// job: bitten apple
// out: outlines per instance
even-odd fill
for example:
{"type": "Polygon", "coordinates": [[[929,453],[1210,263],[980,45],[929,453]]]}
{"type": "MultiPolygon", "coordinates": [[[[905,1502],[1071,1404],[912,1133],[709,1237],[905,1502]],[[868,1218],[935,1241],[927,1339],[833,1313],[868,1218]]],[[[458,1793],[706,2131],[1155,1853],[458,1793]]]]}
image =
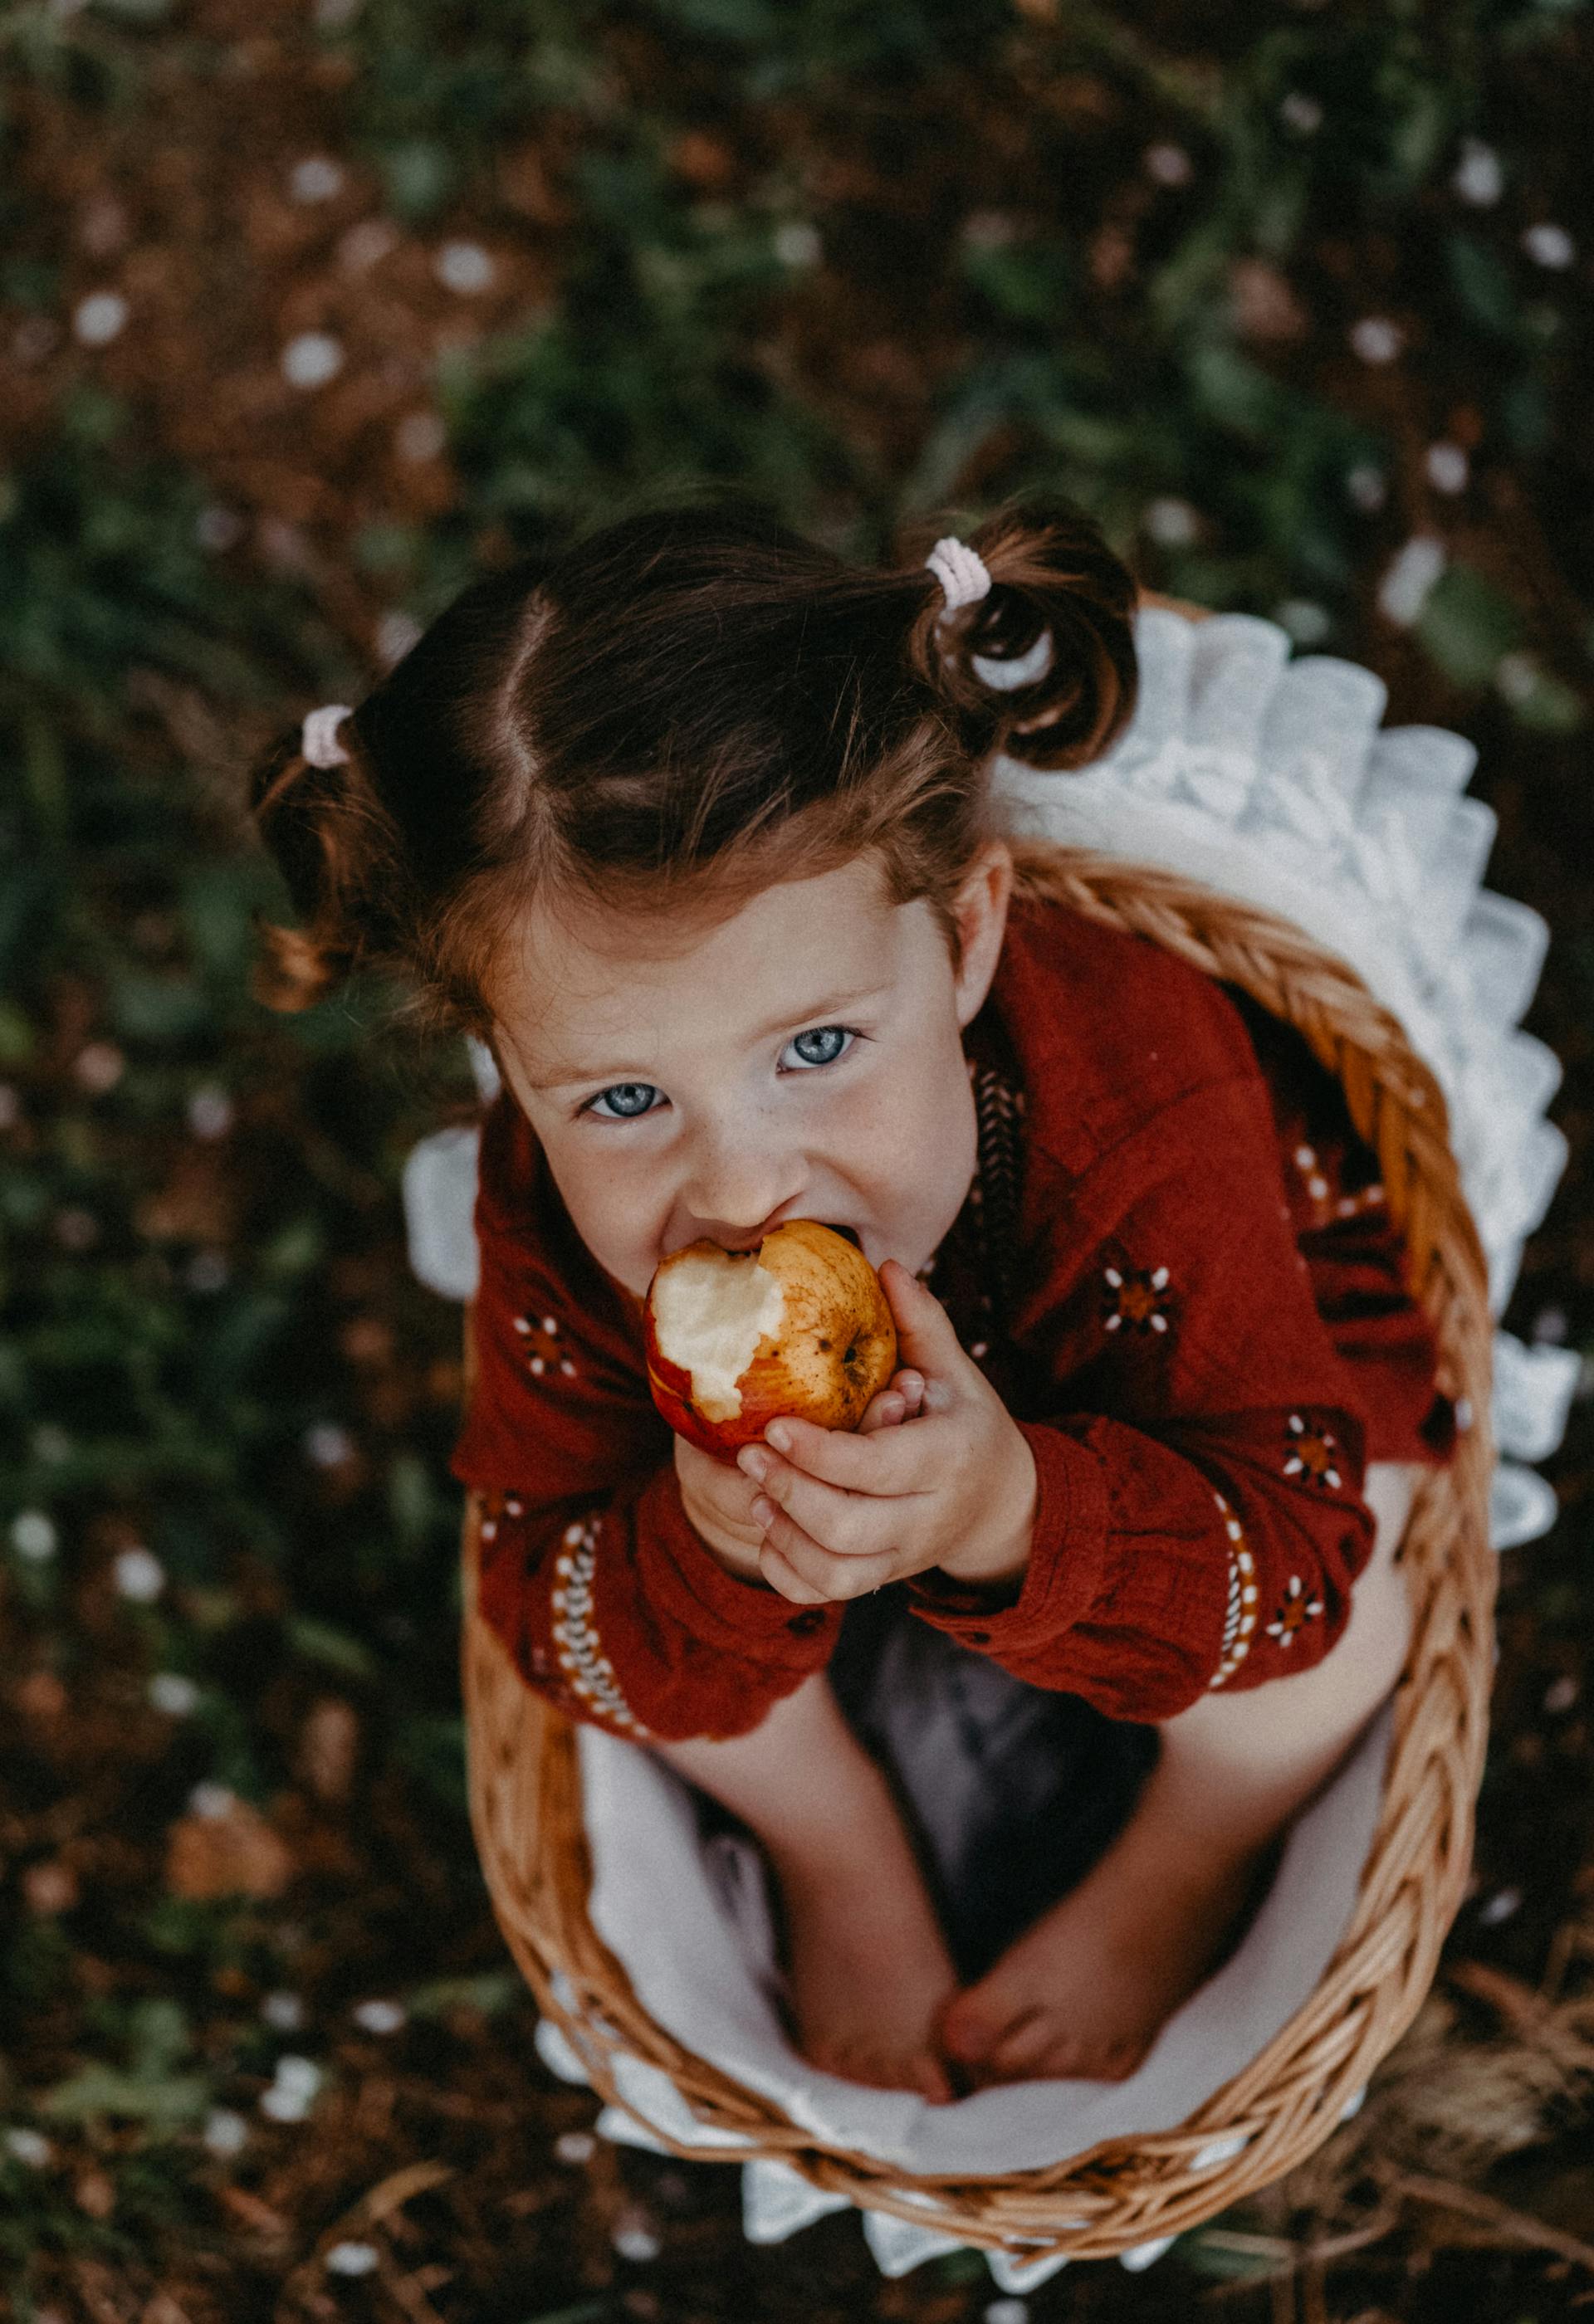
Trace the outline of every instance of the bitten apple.
{"type": "Polygon", "coordinates": [[[776,1228],[755,1248],[735,1252],[703,1239],[672,1254],[658,1266],[645,1296],[644,1328],[649,1384],[656,1405],[676,1432],[711,1455],[732,1460],[738,1447],[760,1438],[769,1419],[792,1414],[829,1428],[854,1429],[873,1397],[890,1381],[896,1363],[896,1338],[891,1311],[873,1267],[847,1238],[816,1221],[791,1220],[776,1228]]]}

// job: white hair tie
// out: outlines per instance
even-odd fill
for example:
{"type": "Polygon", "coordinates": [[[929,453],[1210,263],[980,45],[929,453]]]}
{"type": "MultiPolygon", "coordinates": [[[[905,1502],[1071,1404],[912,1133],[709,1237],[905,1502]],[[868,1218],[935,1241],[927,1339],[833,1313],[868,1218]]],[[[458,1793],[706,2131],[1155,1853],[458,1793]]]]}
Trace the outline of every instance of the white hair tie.
{"type": "Polygon", "coordinates": [[[323,769],[348,763],[351,756],[337,739],[337,728],[343,719],[352,715],[350,706],[330,703],[307,713],[302,723],[301,747],[303,756],[310,764],[323,769]]]}
{"type": "Polygon", "coordinates": [[[940,581],[946,601],[941,618],[984,597],[991,586],[991,575],[977,551],[953,535],[940,539],[924,562],[940,581]]]}

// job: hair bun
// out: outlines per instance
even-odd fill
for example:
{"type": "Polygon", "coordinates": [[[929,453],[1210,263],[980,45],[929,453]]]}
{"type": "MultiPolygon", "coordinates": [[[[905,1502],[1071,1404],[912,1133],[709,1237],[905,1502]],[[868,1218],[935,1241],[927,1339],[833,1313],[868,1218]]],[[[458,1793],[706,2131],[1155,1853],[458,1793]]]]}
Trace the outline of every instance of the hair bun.
{"type": "Polygon", "coordinates": [[[1012,501],[975,529],[967,540],[991,573],[991,588],[976,602],[949,612],[939,583],[911,641],[915,663],[963,712],[973,744],[984,754],[995,749],[1036,768],[1061,770],[1085,765],[1101,755],[1133,715],[1138,680],[1133,623],[1138,585],[1091,517],[1061,495],[1029,494],[1012,501]]]}

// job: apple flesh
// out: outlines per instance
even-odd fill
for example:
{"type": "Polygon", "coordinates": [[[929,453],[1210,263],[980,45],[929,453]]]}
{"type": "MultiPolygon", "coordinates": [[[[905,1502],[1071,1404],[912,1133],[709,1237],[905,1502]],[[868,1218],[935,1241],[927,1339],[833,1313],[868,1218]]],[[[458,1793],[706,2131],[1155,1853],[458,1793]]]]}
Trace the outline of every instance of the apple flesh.
{"type": "Polygon", "coordinates": [[[660,1262],[645,1296],[644,1322],[649,1385],[657,1407],[676,1432],[710,1454],[729,1460],[779,1415],[794,1415],[829,1428],[852,1429],[896,1368],[896,1338],[890,1308],[875,1270],[850,1240],[820,1222],[794,1219],[774,1229],[756,1248],[732,1252],[707,1239],[686,1246],[660,1262]]]}

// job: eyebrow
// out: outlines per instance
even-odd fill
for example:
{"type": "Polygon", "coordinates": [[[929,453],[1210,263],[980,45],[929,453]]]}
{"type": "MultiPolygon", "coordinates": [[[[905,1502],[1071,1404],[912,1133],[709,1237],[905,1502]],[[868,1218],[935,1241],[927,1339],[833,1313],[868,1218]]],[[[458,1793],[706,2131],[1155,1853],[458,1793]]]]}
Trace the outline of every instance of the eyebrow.
{"type": "MultiPolygon", "coordinates": [[[[831,1013],[853,1007],[862,1001],[876,997],[886,988],[884,982],[826,995],[810,1009],[800,1012],[785,1010],[754,1031],[750,1038],[758,1041],[791,1024],[815,1025],[829,1020],[831,1013]]],[[[629,1068],[622,1067],[566,1074],[560,1072],[551,1078],[527,1081],[527,1087],[542,1095],[589,1084],[595,1086],[609,1086],[635,1075],[629,1068]]]]}

